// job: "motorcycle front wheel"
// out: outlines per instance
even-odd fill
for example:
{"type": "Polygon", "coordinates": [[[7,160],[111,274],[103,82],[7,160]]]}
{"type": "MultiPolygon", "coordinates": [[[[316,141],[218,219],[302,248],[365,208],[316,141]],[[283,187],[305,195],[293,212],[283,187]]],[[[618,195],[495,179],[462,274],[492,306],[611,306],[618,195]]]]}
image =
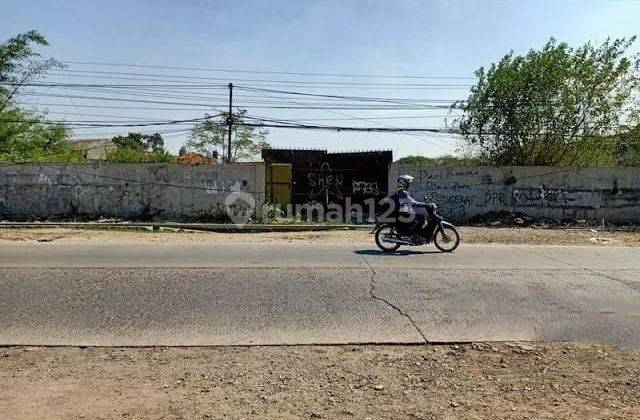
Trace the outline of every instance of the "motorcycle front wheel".
{"type": "Polygon", "coordinates": [[[437,229],[434,236],[434,244],[440,251],[445,252],[451,252],[455,250],[458,246],[460,242],[460,237],[457,231],[453,226],[449,225],[445,225],[437,229]]]}
{"type": "Polygon", "coordinates": [[[395,236],[395,226],[391,225],[385,225],[377,230],[375,234],[375,241],[377,245],[382,251],[386,253],[390,253],[395,251],[400,248],[401,244],[396,243],[385,242],[381,240],[386,236],[395,236]]]}

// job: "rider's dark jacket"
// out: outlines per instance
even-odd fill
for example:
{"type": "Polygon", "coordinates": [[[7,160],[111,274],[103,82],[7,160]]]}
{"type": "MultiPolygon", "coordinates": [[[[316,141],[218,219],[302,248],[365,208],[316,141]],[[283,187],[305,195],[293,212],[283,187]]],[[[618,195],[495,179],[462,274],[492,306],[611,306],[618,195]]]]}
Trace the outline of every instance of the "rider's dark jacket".
{"type": "Polygon", "coordinates": [[[426,205],[426,203],[419,201],[415,200],[411,194],[408,190],[404,188],[400,188],[390,197],[393,201],[396,207],[396,211],[400,211],[400,209],[408,208],[409,210],[415,207],[422,207],[426,205]]]}

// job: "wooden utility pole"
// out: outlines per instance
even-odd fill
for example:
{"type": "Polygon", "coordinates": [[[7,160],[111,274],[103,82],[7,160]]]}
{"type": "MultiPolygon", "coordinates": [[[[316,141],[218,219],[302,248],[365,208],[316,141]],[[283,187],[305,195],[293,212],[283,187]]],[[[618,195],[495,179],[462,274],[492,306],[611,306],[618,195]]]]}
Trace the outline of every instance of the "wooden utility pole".
{"type": "Polygon", "coordinates": [[[227,119],[228,131],[227,157],[227,163],[231,163],[232,155],[232,136],[233,116],[232,111],[233,89],[233,84],[229,82],[228,86],[229,90],[229,106],[227,119]]]}

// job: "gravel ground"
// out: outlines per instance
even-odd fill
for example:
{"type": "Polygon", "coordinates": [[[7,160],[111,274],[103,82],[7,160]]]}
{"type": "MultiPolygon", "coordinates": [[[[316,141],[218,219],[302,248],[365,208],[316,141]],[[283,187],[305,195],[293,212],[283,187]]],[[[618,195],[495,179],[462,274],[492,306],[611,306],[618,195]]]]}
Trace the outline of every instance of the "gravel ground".
{"type": "Polygon", "coordinates": [[[302,347],[128,348],[67,348],[15,347],[0,349],[0,413],[5,418],[355,418],[631,418],[640,418],[640,351],[619,349],[608,345],[550,344],[477,344],[456,346],[316,346],[302,347]]]}
{"type": "MultiPolygon", "coordinates": [[[[207,241],[260,242],[301,241],[319,243],[344,242],[373,244],[373,236],[366,231],[332,231],[276,233],[240,233],[176,232],[172,231],[156,232],[125,230],[92,230],[57,228],[31,228],[27,229],[1,228],[0,233],[0,241],[31,241],[50,242],[54,241],[77,242],[91,241],[110,242],[124,241],[147,242],[174,242],[178,243],[207,241]]],[[[640,232],[614,232],[585,229],[544,229],[505,227],[497,228],[475,227],[459,227],[463,243],[527,244],[532,245],[540,244],[577,245],[594,246],[601,245],[640,246],[640,232]]]]}

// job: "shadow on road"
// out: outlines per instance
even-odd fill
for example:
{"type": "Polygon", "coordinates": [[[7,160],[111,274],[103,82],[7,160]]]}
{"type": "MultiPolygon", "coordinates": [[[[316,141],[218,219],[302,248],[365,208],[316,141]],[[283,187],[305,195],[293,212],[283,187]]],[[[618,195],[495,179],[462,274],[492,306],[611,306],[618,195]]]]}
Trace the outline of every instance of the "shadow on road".
{"type": "Polygon", "coordinates": [[[366,249],[364,250],[358,250],[354,251],[355,254],[362,255],[390,256],[397,256],[416,255],[429,254],[433,254],[442,253],[439,251],[427,251],[405,250],[400,250],[393,252],[387,253],[380,250],[374,249],[366,249]]]}

